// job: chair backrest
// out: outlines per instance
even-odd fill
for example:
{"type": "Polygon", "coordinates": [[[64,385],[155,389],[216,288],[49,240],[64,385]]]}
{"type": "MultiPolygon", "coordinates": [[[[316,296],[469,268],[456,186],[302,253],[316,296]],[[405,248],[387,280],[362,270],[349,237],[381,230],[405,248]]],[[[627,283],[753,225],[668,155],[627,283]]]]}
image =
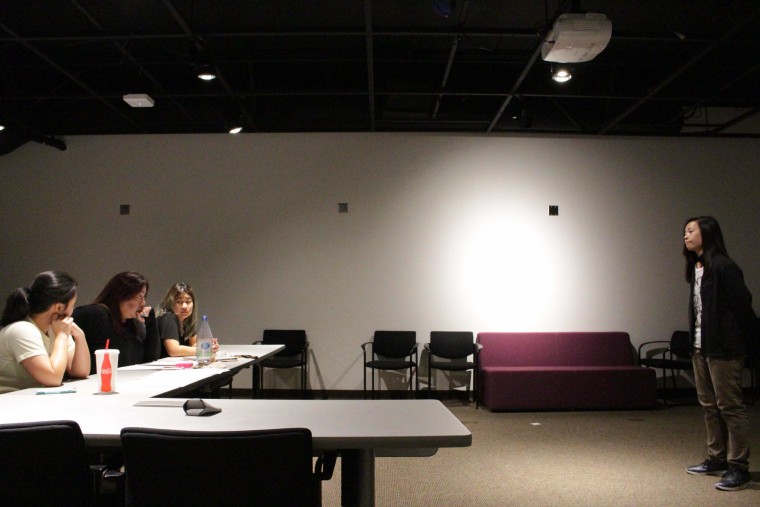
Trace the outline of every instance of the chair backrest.
{"type": "Polygon", "coordinates": [[[92,505],[94,500],[93,485],[86,456],[84,439],[80,428],[75,421],[48,421],[46,422],[9,424],[0,425],[0,504],[11,506],[38,506],[45,505],[80,506],[92,505]]]}
{"type": "Polygon", "coordinates": [[[430,334],[430,352],[436,356],[449,359],[453,359],[464,358],[472,354],[476,351],[476,346],[474,342],[474,336],[473,332],[448,331],[432,331],[430,334]]]}
{"type": "Polygon", "coordinates": [[[286,347],[275,355],[279,356],[294,356],[302,353],[306,345],[307,339],[305,330],[280,330],[268,329],[263,331],[262,344],[284,344],[286,347]]]}
{"type": "Polygon", "coordinates": [[[691,340],[690,331],[674,331],[671,337],[670,344],[670,349],[675,356],[683,359],[691,357],[691,340]]]}
{"type": "Polygon", "coordinates": [[[124,428],[121,432],[126,478],[126,506],[167,505],[181,505],[185,507],[205,505],[307,506],[313,504],[312,441],[311,431],[303,428],[230,432],[199,432],[137,428],[124,428]]]}
{"type": "Polygon", "coordinates": [[[372,344],[373,353],[379,356],[390,358],[401,358],[409,356],[413,353],[413,350],[416,343],[416,331],[375,331],[372,344]]]}

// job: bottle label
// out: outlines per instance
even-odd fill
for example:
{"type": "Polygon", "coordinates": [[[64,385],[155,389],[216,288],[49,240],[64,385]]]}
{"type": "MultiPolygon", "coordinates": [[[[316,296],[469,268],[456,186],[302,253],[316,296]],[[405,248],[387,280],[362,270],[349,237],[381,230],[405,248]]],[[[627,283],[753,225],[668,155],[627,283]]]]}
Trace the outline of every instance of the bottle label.
{"type": "Polygon", "coordinates": [[[110,392],[112,389],[111,385],[112,375],[112,367],[109,356],[106,355],[101,365],[101,392],[110,392]]]}

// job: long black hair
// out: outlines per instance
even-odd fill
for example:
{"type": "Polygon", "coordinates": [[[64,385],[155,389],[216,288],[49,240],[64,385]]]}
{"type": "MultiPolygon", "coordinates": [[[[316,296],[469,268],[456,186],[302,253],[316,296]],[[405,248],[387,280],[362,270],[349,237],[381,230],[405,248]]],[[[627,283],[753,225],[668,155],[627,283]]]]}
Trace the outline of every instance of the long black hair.
{"type": "Polygon", "coordinates": [[[7,298],[6,305],[0,320],[0,326],[4,327],[10,324],[24,319],[31,315],[39,314],[46,311],[53,305],[59,303],[66,305],[76,296],[78,284],[70,275],[61,271],[45,271],[37,275],[30,287],[17,288],[7,298]]]}
{"type": "Polygon", "coordinates": [[[142,275],[136,272],[130,271],[126,271],[114,275],[107,283],[101,292],[92,303],[103,305],[108,308],[117,331],[123,331],[124,325],[121,320],[120,305],[121,303],[134,297],[141,292],[144,287],[146,291],[146,296],[149,288],[149,284],[146,278],[142,275]]]}
{"type": "Polygon", "coordinates": [[[687,219],[684,225],[684,231],[689,222],[696,222],[699,228],[702,240],[702,254],[688,250],[684,244],[683,253],[685,260],[685,278],[690,284],[694,278],[694,268],[697,262],[701,262],[704,267],[704,276],[709,276],[712,260],[716,254],[720,254],[728,257],[722,232],[719,223],[714,217],[708,216],[700,216],[687,219]]]}

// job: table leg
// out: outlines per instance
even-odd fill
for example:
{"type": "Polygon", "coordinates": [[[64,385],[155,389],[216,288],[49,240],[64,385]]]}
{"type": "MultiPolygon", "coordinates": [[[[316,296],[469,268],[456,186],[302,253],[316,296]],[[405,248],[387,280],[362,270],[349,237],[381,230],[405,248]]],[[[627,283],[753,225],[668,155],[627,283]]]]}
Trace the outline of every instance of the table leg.
{"type": "Polygon", "coordinates": [[[374,507],[375,503],[375,453],[374,449],[340,450],[341,462],[341,505],[345,507],[374,507]]]}
{"type": "Polygon", "coordinates": [[[259,398],[260,382],[260,367],[257,363],[252,366],[252,394],[251,398],[255,399],[259,398]]]}

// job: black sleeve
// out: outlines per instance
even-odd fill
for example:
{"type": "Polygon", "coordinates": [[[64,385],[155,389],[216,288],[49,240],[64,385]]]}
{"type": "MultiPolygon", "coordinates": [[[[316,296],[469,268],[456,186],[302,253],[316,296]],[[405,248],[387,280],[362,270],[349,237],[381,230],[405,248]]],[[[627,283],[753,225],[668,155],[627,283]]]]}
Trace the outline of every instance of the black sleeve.
{"type": "Polygon", "coordinates": [[[96,350],[105,348],[106,342],[110,338],[110,348],[120,348],[121,340],[115,332],[108,309],[99,305],[93,304],[78,307],[74,310],[72,315],[75,322],[84,332],[90,353],[91,359],[91,373],[95,373],[96,369],[96,363],[94,354],[96,350]]]}
{"type": "Polygon", "coordinates": [[[721,272],[721,277],[726,297],[730,310],[734,315],[751,350],[755,348],[754,342],[757,338],[757,327],[758,321],[752,306],[752,296],[745,284],[742,271],[736,264],[732,262],[726,265],[721,272]]]}
{"type": "Polygon", "coordinates": [[[143,361],[148,362],[153,361],[160,358],[161,344],[159,338],[158,328],[154,309],[151,310],[148,316],[145,320],[145,327],[146,335],[144,343],[144,352],[143,361]]]}

